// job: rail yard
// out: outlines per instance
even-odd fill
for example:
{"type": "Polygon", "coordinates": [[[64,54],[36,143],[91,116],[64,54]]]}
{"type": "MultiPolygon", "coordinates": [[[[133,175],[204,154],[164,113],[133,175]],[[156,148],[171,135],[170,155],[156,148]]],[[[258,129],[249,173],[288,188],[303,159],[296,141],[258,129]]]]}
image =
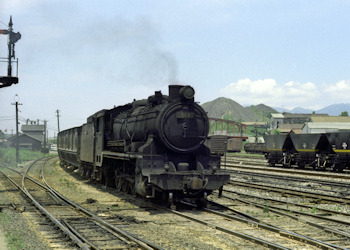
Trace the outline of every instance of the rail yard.
{"type": "Polygon", "coordinates": [[[30,3],[6,0],[1,6],[0,33],[0,88],[1,96],[0,123],[0,250],[39,249],[196,249],[200,250],[263,249],[350,249],[350,117],[348,61],[350,34],[346,33],[350,7],[346,1],[290,4],[283,1],[151,1],[134,4],[127,1],[104,1],[101,5],[93,1],[34,1],[30,3]]]}
{"type": "Polygon", "coordinates": [[[70,168],[61,167],[57,157],[41,159],[15,171],[1,167],[1,192],[6,195],[0,199],[2,212],[12,216],[19,216],[18,222],[26,229],[27,239],[34,248],[70,249],[74,248],[99,249],[113,248],[144,249],[253,249],[347,249],[350,245],[350,197],[346,174],[322,173],[326,176],[309,176],[306,170],[297,174],[269,171],[264,170],[264,159],[256,157],[228,156],[222,162],[222,167],[231,174],[231,182],[224,186],[221,198],[216,192],[208,198],[207,208],[197,209],[194,204],[182,203],[175,208],[168,208],[89,180],[83,179],[70,168]],[[337,178],[330,178],[326,175],[337,175],[337,178]],[[236,168],[233,161],[238,163],[236,168]],[[254,170],[251,163],[255,163],[254,170]]]}

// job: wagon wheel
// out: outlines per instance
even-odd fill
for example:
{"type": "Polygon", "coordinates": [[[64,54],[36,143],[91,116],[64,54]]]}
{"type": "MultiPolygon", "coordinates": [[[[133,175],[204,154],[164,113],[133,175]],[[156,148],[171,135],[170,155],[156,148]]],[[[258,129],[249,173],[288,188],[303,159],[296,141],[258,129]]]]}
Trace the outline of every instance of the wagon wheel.
{"type": "Polygon", "coordinates": [[[170,208],[174,201],[173,198],[173,194],[168,194],[170,193],[166,191],[162,191],[160,194],[160,199],[161,205],[166,207],[169,208],[170,208]]]}
{"type": "Polygon", "coordinates": [[[345,168],[345,166],[341,164],[333,164],[332,166],[332,170],[335,172],[343,172],[343,171],[345,168]]]}
{"type": "Polygon", "coordinates": [[[305,167],[305,162],[301,161],[297,163],[298,168],[300,169],[304,169],[305,167]]]}

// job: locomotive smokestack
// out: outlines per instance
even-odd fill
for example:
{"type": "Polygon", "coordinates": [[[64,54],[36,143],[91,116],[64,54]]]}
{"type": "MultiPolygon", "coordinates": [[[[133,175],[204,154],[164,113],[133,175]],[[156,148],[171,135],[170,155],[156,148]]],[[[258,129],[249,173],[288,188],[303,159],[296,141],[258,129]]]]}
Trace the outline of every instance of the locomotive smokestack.
{"type": "Polygon", "coordinates": [[[190,100],[194,98],[195,91],[194,90],[191,86],[175,85],[169,85],[169,96],[170,100],[190,100]]]}

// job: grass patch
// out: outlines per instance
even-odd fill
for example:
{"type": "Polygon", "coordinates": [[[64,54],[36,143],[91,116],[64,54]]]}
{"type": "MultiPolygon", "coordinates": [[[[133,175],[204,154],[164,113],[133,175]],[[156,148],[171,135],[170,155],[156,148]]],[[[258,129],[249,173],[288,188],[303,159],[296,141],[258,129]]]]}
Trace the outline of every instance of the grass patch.
{"type": "Polygon", "coordinates": [[[9,225],[11,222],[11,217],[9,215],[2,213],[0,213],[0,222],[5,225],[9,225]]]}
{"type": "MultiPolygon", "coordinates": [[[[5,236],[7,244],[7,248],[15,250],[16,249],[25,249],[25,245],[21,238],[21,232],[19,228],[18,230],[17,230],[10,232],[5,232],[5,236]]],[[[8,228],[6,227],[13,223],[12,219],[9,215],[2,213],[0,213],[0,222],[3,226],[3,228],[8,228]]]]}
{"type": "Polygon", "coordinates": [[[5,233],[5,236],[8,248],[11,249],[15,250],[16,249],[25,249],[25,245],[22,241],[19,232],[15,232],[13,233],[5,233]]]}
{"type": "MultiPolygon", "coordinates": [[[[3,149],[5,148],[0,148],[0,164],[3,164],[11,167],[16,165],[16,149],[14,148],[9,148],[3,149]]],[[[57,153],[53,154],[45,154],[37,151],[25,150],[19,150],[19,163],[22,163],[26,161],[30,161],[45,157],[51,155],[57,155],[57,153]]]]}
{"type": "Polygon", "coordinates": [[[75,190],[77,189],[75,188],[77,188],[75,183],[71,182],[66,179],[62,178],[59,178],[59,180],[62,184],[64,186],[70,189],[75,190]]]}

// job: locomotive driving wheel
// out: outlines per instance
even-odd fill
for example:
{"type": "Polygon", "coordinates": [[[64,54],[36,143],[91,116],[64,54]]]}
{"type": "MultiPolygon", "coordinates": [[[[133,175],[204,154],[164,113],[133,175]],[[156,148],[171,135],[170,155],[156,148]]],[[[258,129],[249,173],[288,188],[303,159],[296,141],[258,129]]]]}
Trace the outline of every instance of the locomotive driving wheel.
{"type": "Polygon", "coordinates": [[[132,195],[136,194],[136,192],[135,183],[133,182],[128,181],[128,193],[132,195]]]}
{"type": "Polygon", "coordinates": [[[119,191],[123,190],[122,189],[122,183],[123,185],[122,180],[122,178],[118,176],[115,177],[115,181],[116,189],[119,191]]]}

